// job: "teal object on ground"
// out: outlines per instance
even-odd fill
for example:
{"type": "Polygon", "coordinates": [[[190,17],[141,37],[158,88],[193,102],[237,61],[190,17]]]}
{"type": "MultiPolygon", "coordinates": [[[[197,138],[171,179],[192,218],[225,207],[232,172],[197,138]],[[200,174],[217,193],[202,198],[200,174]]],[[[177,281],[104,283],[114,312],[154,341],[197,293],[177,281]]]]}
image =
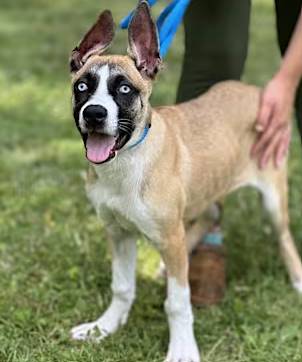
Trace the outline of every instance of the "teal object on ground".
{"type": "MultiPolygon", "coordinates": [[[[179,27],[182,22],[183,17],[189,4],[191,0],[173,0],[161,13],[156,22],[158,30],[159,35],[160,47],[160,56],[163,57],[166,55],[170,47],[174,37],[179,27]]],[[[132,12],[122,20],[120,24],[122,29],[127,29],[134,12],[132,12]]],[[[156,0],[148,0],[149,5],[152,6],[158,1],[156,0]]]]}
{"type": "Polygon", "coordinates": [[[208,232],[204,237],[202,241],[203,244],[209,245],[213,245],[218,246],[223,244],[223,236],[221,232],[212,232],[214,233],[208,232]]]}

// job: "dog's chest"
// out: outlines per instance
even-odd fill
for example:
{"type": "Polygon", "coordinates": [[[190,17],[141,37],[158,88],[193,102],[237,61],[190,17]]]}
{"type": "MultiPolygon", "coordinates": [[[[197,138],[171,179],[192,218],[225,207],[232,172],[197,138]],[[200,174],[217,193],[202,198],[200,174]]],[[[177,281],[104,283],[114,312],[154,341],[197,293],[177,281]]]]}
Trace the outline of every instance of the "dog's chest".
{"type": "Polygon", "coordinates": [[[98,171],[98,177],[95,182],[87,185],[86,189],[89,198],[97,212],[104,221],[108,223],[112,223],[112,219],[119,224],[122,228],[134,233],[141,232],[150,239],[155,242],[159,239],[156,224],[152,216],[152,211],[143,196],[143,177],[141,169],[129,166],[128,170],[117,168],[108,172],[105,169],[104,172],[98,171]]]}

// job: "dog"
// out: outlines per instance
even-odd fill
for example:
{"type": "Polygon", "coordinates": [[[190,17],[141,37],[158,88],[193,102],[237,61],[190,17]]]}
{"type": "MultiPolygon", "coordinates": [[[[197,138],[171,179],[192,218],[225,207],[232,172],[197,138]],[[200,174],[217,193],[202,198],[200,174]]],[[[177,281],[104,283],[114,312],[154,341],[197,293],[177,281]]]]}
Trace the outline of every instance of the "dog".
{"type": "Polygon", "coordinates": [[[71,54],[70,63],[72,76],[73,112],[76,125],[83,140],[89,165],[86,186],[88,197],[105,224],[112,251],[112,300],[110,306],[96,321],[79,325],[71,330],[72,339],[98,341],[113,333],[126,322],[135,297],[136,238],[141,234],[147,237],[159,251],[166,267],[167,281],[167,298],[164,306],[168,317],[170,338],[166,362],[199,362],[200,356],[193,330],[193,318],[188,280],[188,257],[190,249],[200,238],[203,232],[203,214],[214,202],[240,187],[248,185],[256,187],[263,196],[264,204],[272,218],[277,231],[281,250],[292,284],[297,291],[302,293],[302,265],[289,229],[287,201],[287,166],[285,161],[278,170],[272,165],[261,171],[250,157],[250,149],[256,138],[255,123],[259,101],[260,92],[258,88],[234,81],[226,81],[214,86],[205,94],[191,101],[177,105],[151,108],[149,101],[152,90],[152,83],[161,66],[157,30],[146,1],[140,1],[135,11],[128,29],[129,46],[127,55],[104,55],[114,37],[114,23],[110,12],[105,10],[71,54]]]}

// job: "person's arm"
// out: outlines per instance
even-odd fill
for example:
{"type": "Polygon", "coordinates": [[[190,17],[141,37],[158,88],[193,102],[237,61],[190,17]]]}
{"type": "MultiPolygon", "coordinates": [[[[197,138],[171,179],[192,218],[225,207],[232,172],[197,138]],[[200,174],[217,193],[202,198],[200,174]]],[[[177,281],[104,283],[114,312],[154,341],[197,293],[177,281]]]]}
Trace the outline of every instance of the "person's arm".
{"type": "Polygon", "coordinates": [[[264,168],[272,158],[276,167],[280,166],[287,152],[290,141],[291,127],[291,114],[294,102],[296,90],[302,75],[302,12],[301,12],[292,37],[280,67],[278,71],[262,91],[256,125],[256,129],[259,133],[258,138],[252,149],[252,156],[257,158],[258,162],[260,168],[264,168]]]}

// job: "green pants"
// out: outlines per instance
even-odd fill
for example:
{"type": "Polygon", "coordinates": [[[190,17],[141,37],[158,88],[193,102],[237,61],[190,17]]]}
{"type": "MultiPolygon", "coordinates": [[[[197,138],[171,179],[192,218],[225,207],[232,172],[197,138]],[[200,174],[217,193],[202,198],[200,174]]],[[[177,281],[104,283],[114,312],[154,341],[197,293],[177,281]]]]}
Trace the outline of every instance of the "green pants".
{"type": "MultiPolygon", "coordinates": [[[[242,74],[247,54],[249,35],[250,7],[250,0],[192,0],[184,19],[185,37],[185,52],[181,77],[177,97],[177,102],[182,102],[193,98],[205,92],[216,82],[229,79],[240,79],[242,74]]],[[[301,9],[302,0],[275,0],[277,32],[280,51],[283,56],[289,42],[301,9]]],[[[302,85],[300,84],[297,92],[295,106],[300,133],[302,136],[302,85]]]]}

